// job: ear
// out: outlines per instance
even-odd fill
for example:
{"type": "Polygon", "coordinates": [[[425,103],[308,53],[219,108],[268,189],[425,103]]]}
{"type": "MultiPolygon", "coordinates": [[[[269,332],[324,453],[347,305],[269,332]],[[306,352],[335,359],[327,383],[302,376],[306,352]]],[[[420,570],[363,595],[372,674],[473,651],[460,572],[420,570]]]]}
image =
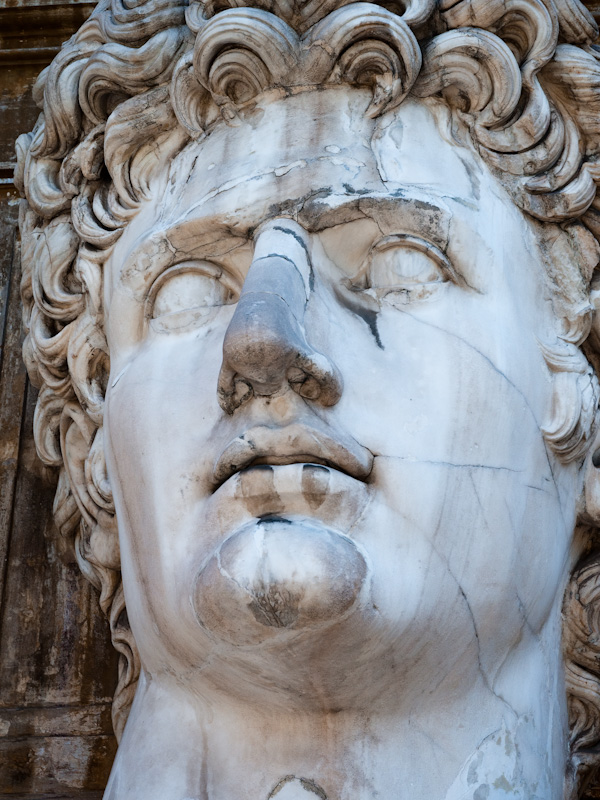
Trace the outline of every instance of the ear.
{"type": "Polygon", "coordinates": [[[76,402],[70,401],[63,409],[60,427],[61,449],[71,490],[82,518],[82,528],[78,543],[79,555],[94,567],[115,570],[120,570],[120,557],[117,528],[111,489],[106,470],[103,440],[103,428],[95,425],[76,402]]]}

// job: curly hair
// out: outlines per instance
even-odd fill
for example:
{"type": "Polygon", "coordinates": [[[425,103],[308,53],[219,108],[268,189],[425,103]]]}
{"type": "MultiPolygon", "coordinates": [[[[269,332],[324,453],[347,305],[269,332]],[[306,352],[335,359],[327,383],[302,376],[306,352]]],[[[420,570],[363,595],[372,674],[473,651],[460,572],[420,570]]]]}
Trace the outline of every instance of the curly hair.
{"type": "MultiPolygon", "coordinates": [[[[71,547],[85,576],[101,591],[100,606],[109,619],[113,643],[122,656],[112,715],[117,736],[122,732],[139,675],[139,658],[127,618],[120,571],[117,528],[103,449],[103,403],[111,363],[103,328],[103,266],[120,235],[150,193],[150,181],[155,169],[222,120],[229,124],[264,91],[284,93],[342,84],[372,88],[372,100],[366,113],[374,119],[397,107],[408,95],[445,102],[469,129],[472,144],[538,228],[553,286],[555,308],[561,327],[555,343],[541,346],[553,380],[553,415],[543,430],[547,444],[561,462],[583,464],[594,438],[598,412],[600,356],[600,328],[595,315],[600,227],[600,51],[594,44],[599,32],[592,17],[579,0],[384,0],[372,3],[331,0],[101,0],[93,14],[37,79],[33,96],[42,110],[33,131],[18,138],[15,182],[24,198],[21,208],[25,358],[31,379],[40,389],[34,424],[37,451],[44,463],[60,471],[53,513],[60,538],[71,547]]],[[[570,791],[577,798],[600,764],[600,566],[595,529],[586,522],[586,559],[573,574],[565,602],[568,706],[571,732],[570,791]]]]}

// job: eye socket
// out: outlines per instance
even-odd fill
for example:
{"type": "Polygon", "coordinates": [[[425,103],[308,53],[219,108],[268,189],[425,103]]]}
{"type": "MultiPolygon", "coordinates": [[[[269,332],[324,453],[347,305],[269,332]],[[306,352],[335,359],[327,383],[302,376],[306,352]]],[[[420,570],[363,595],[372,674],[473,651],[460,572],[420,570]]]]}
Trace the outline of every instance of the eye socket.
{"type": "Polygon", "coordinates": [[[177,273],[159,288],[154,299],[152,315],[154,319],[183,310],[198,308],[210,308],[227,304],[230,300],[231,291],[217,279],[196,271],[177,273]]]}
{"type": "Polygon", "coordinates": [[[238,294],[237,287],[229,276],[217,265],[204,261],[192,261],[179,264],[165,271],[155,282],[151,289],[146,302],[146,318],[158,321],[158,327],[172,329],[181,328],[192,322],[206,319],[214,315],[218,308],[235,302],[238,294]]]}
{"type": "Polygon", "coordinates": [[[366,262],[357,276],[346,284],[351,290],[363,293],[379,302],[398,308],[434,297],[449,283],[464,287],[465,281],[455,270],[443,252],[429,241],[409,234],[397,234],[382,238],[371,247],[366,262]]]}
{"type": "MultiPolygon", "coordinates": [[[[363,290],[373,289],[376,294],[383,296],[393,292],[411,293],[420,288],[433,290],[435,284],[443,283],[456,277],[448,259],[437,247],[422,239],[409,235],[399,234],[386,237],[378,242],[371,250],[365,271],[361,274],[359,284],[363,290]]],[[[425,296],[426,292],[421,291],[416,294],[425,296]]]]}

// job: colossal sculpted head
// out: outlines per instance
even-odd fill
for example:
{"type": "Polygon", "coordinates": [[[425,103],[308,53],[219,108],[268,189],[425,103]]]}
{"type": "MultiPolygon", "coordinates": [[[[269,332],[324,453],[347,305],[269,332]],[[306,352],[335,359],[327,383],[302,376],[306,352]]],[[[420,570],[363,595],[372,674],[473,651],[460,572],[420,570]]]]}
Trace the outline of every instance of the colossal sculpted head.
{"type": "Polygon", "coordinates": [[[578,0],[405,0],[378,4],[340,0],[105,0],[39,78],[34,93],[42,111],[34,131],[18,139],[26,364],[40,392],[34,424],[39,456],[59,474],[54,512],[61,547],[98,588],[121,662],[113,719],[121,742],[106,798],[209,800],[409,797],[421,800],[580,797],[600,765],[600,456],[596,432],[600,335],[595,309],[600,230],[600,58],[594,21],[578,0]]]}

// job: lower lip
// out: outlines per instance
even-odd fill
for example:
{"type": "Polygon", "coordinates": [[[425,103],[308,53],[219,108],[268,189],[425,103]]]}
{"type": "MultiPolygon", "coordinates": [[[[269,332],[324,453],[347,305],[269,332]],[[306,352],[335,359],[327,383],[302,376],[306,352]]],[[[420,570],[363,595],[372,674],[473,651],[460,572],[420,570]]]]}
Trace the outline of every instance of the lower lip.
{"type": "Polygon", "coordinates": [[[199,623],[218,637],[237,645],[258,644],[280,634],[286,630],[297,631],[317,629],[343,618],[355,604],[367,575],[366,560],[355,542],[326,526],[304,519],[295,520],[265,519],[247,523],[229,537],[200,570],[195,580],[194,606],[199,623]]]}

